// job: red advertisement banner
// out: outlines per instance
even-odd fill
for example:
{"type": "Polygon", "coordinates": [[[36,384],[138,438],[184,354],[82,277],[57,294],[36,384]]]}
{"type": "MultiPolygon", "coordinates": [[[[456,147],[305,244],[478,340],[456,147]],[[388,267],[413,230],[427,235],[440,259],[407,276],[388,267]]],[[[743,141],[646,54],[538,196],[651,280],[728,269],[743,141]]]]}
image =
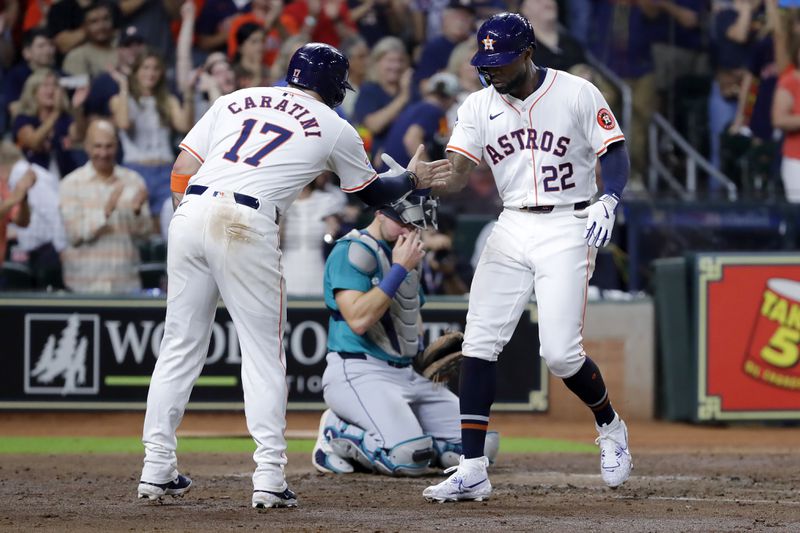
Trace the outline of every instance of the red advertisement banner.
{"type": "MultiPolygon", "coordinates": [[[[700,383],[702,401],[704,387],[705,396],[719,398],[719,414],[733,412],[754,414],[762,411],[766,418],[781,418],[779,411],[793,419],[800,415],[800,264],[770,264],[766,257],[763,264],[720,264],[719,278],[700,285],[701,299],[705,290],[706,306],[706,345],[699,355],[706,358],[705,383],[700,383]],[[795,416],[785,412],[797,411],[795,416]]],[[[701,315],[700,328],[704,324],[701,315]]]]}

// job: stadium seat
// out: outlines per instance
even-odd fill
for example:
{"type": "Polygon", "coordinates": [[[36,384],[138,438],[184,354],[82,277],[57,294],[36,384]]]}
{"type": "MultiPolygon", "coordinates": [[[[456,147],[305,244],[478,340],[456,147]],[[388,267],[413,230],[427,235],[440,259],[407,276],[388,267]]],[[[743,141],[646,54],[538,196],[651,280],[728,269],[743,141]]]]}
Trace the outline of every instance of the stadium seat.
{"type": "Polygon", "coordinates": [[[167,271],[165,262],[148,262],[140,265],[138,269],[143,289],[164,289],[166,286],[166,279],[167,271]]]}
{"type": "Polygon", "coordinates": [[[5,262],[0,269],[0,287],[4,290],[29,290],[33,288],[34,284],[34,278],[30,269],[25,265],[13,262],[5,262]]]}

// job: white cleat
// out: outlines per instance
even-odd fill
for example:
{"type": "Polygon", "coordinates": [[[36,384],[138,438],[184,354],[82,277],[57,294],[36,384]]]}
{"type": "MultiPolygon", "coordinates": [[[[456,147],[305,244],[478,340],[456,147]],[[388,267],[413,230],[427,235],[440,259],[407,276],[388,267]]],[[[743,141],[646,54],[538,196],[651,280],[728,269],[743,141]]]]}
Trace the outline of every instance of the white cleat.
{"type": "Polygon", "coordinates": [[[601,427],[596,425],[599,436],[595,442],[600,448],[600,467],[603,480],[610,488],[616,488],[621,485],[628,479],[633,466],[628,444],[627,428],[624,421],[615,413],[615,418],[610,424],[606,424],[601,427]]]}
{"type": "Polygon", "coordinates": [[[294,508],[298,506],[297,498],[294,492],[287,487],[283,492],[275,492],[259,490],[254,490],[252,498],[252,507],[257,509],[280,508],[294,508]]]}
{"type": "Polygon", "coordinates": [[[455,472],[448,479],[436,485],[427,487],[423,492],[423,497],[430,502],[471,501],[482,501],[490,498],[492,487],[487,474],[487,468],[489,461],[487,457],[482,457],[467,459],[462,455],[459,460],[459,465],[448,468],[445,473],[455,472]]]}
{"type": "Polygon", "coordinates": [[[317,440],[312,453],[312,464],[319,472],[326,473],[346,474],[354,472],[353,465],[348,461],[335,453],[326,435],[327,420],[331,412],[330,408],[322,414],[319,427],[317,440]]]}
{"type": "Polygon", "coordinates": [[[192,485],[192,480],[186,476],[179,474],[177,478],[170,482],[159,484],[143,481],[140,482],[137,489],[139,499],[148,499],[152,501],[160,500],[164,496],[181,497],[189,491],[192,485]]]}

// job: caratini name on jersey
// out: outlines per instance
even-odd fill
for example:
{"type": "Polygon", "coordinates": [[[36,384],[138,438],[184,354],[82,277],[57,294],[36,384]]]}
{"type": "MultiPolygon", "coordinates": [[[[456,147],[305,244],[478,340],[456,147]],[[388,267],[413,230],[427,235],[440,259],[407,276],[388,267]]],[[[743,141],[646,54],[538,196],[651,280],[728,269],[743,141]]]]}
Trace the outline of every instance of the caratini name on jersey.
{"type": "Polygon", "coordinates": [[[498,137],[496,142],[499,147],[499,149],[489,144],[485,145],[486,152],[490,157],[493,165],[496,165],[506,157],[514,153],[518,150],[528,150],[532,149],[547,152],[551,152],[554,156],[562,157],[566,154],[567,148],[570,142],[570,138],[562,136],[555,140],[555,135],[550,131],[545,130],[539,135],[536,129],[528,128],[528,130],[521,128],[512,131],[505,135],[498,137]]]}
{"type": "Polygon", "coordinates": [[[242,101],[235,101],[228,104],[227,109],[233,114],[239,113],[243,110],[250,109],[258,107],[268,109],[272,109],[283,112],[294,118],[302,127],[306,137],[314,136],[321,137],[322,133],[317,119],[302,105],[292,102],[290,107],[288,99],[283,98],[276,105],[272,105],[273,98],[270,96],[262,95],[258,104],[256,102],[257,98],[249,97],[251,96],[244,97],[242,101]]]}

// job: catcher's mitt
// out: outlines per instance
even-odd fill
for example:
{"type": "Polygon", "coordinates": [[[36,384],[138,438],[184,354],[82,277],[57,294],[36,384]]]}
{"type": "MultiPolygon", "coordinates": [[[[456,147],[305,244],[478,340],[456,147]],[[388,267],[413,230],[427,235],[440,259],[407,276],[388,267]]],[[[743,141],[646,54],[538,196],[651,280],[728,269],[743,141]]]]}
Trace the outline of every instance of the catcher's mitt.
{"type": "Polygon", "coordinates": [[[414,366],[418,372],[431,381],[444,383],[448,381],[459,372],[461,360],[463,356],[461,350],[463,339],[463,333],[457,331],[446,333],[438,338],[415,358],[414,366]]]}

